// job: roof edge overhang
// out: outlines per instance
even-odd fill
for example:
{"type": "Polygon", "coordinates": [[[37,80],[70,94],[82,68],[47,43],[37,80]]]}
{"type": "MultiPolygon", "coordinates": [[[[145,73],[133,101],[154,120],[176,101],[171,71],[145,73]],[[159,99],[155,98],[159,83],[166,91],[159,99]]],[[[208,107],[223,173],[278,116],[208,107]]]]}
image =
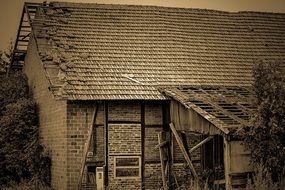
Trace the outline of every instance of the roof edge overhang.
{"type": "MultiPolygon", "coordinates": [[[[173,89],[177,89],[177,87],[171,88],[161,88],[160,91],[162,93],[166,96],[170,97],[173,100],[177,101],[187,109],[191,109],[197,113],[206,120],[213,125],[225,135],[229,135],[235,130],[242,127],[251,126],[251,121],[246,121],[246,122],[234,115],[230,116],[237,120],[241,124],[237,125],[231,125],[224,122],[220,119],[216,117],[212,114],[206,111],[191,101],[191,99],[186,95],[182,93],[175,93],[175,90],[171,90],[173,89]]],[[[239,95],[235,94],[239,99],[239,95]]],[[[229,112],[226,109],[225,112],[229,112]]],[[[195,87],[198,88],[200,87],[195,87]]],[[[242,87],[237,87],[240,88],[242,87]]]]}

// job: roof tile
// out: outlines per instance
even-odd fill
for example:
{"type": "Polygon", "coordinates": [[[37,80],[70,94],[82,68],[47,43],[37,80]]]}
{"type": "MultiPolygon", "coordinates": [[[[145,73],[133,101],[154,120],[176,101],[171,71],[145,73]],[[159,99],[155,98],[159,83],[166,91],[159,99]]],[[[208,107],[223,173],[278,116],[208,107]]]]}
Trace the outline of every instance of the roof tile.
{"type": "Polygon", "coordinates": [[[69,3],[51,3],[50,6],[41,6],[33,24],[33,28],[37,41],[39,53],[47,71],[48,78],[56,87],[53,91],[59,96],[69,99],[161,99],[167,99],[156,89],[160,86],[197,85],[250,86],[253,80],[252,75],[252,70],[255,60],[260,59],[267,61],[278,61],[284,64],[285,50],[285,14],[248,12],[239,12],[235,13],[210,10],[174,8],[147,6],[109,5],[69,3]],[[48,69],[48,65],[56,65],[61,74],[56,77],[54,69],[48,69]]]}

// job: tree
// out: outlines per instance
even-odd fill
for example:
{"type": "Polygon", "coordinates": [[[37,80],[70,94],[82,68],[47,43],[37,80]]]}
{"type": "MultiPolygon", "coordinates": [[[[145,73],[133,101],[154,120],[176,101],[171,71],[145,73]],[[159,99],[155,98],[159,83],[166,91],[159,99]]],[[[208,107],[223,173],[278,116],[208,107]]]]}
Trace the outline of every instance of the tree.
{"type": "Polygon", "coordinates": [[[29,93],[26,77],[21,73],[11,73],[8,78],[3,78],[0,82],[0,161],[0,185],[6,184],[12,181],[19,182],[23,180],[34,180],[49,184],[50,180],[50,169],[51,161],[48,155],[45,151],[39,140],[39,129],[36,105],[33,99],[29,93]]]}
{"type": "Polygon", "coordinates": [[[245,134],[245,144],[252,154],[252,162],[255,164],[260,164],[264,166],[267,171],[271,172],[274,180],[285,174],[285,103],[285,90],[284,75],[282,75],[280,64],[276,63],[269,63],[259,62],[254,69],[254,79],[255,77],[254,87],[258,109],[255,117],[254,126],[245,134]]]}
{"type": "Polygon", "coordinates": [[[3,51],[0,50],[0,74],[6,74],[7,71],[10,63],[11,63],[11,58],[13,50],[13,41],[10,41],[10,44],[8,49],[3,51]]]}

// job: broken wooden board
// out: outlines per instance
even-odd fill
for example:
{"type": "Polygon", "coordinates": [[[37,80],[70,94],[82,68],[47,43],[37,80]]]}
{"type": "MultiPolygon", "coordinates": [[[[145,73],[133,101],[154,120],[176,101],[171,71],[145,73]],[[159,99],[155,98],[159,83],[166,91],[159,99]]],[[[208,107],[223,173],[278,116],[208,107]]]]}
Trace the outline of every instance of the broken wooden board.
{"type": "Polygon", "coordinates": [[[190,168],[192,174],[196,182],[198,182],[199,181],[198,176],[192,163],[191,159],[190,159],[186,150],[184,146],[183,145],[182,139],[180,137],[178,133],[173,124],[174,123],[170,123],[170,128],[173,133],[176,140],[180,148],[185,159],[187,163],[190,168]]]}

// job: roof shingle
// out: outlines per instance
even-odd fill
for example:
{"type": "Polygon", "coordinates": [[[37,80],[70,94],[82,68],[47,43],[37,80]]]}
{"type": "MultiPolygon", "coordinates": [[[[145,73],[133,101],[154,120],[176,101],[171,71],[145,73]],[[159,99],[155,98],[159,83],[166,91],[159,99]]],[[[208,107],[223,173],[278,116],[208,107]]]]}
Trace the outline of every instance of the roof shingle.
{"type": "Polygon", "coordinates": [[[209,10],[173,8],[150,6],[111,5],[65,3],[51,3],[50,5],[41,7],[33,23],[33,29],[43,63],[46,68],[48,78],[55,87],[54,93],[61,98],[85,100],[83,99],[166,99],[156,88],[160,86],[197,85],[248,86],[252,84],[252,68],[255,60],[260,59],[267,61],[284,61],[285,53],[285,14],[270,13],[240,12],[234,13],[209,10]],[[50,67],[56,68],[50,73],[50,67]]]}

